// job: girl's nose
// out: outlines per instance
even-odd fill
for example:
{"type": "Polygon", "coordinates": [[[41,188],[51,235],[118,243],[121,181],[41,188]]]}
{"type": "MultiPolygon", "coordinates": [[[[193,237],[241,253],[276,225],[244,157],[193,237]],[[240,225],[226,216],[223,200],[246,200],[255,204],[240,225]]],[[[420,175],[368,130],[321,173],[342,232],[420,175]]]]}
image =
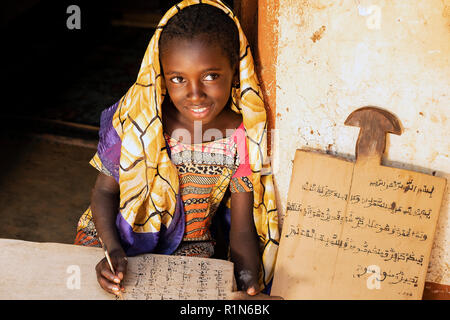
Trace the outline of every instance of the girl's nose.
{"type": "Polygon", "coordinates": [[[202,85],[200,82],[190,82],[188,88],[187,98],[194,102],[201,100],[205,95],[202,85]]]}

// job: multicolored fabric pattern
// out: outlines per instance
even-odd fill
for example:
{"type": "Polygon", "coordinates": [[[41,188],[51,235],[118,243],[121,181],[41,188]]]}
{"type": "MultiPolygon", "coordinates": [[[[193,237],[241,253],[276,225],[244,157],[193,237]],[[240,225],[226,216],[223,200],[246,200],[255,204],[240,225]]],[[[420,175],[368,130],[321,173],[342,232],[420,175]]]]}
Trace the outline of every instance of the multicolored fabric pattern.
{"type": "Polygon", "coordinates": [[[210,142],[194,144],[185,144],[165,134],[166,139],[170,148],[172,161],[177,168],[180,181],[180,192],[184,207],[186,223],[183,241],[195,241],[212,240],[210,228],[213,217],[232,181],[232,192],[249,192],[254,189],[248,177],[251,177],[251,170],[248,161],[247,149],[245,145],[245,133],[243,124],[234,131],[232,136],[210,142]],[[240,141],[244,144],[243,148],[238,148],[240,141]],[[238,149],[244,150],[245,154],[239,154],[238,149]]]}
{"type": "MultiPolygon", "coordinates": [[[[262,261],[262,271],[259,282],[265,286],[272,278],[279,242],[278,218],[270,164],[267,155],[267,124],[264,103],[255,70],[250,48],[237,18],[231,10],[219,0],[185,0],[171,8],[161,20],[146,50],[136,82],[117,104],[106,110],[102,116],[102,123],[110,121],[114,130],[108,129],[101,130],[98,152],[93,160],[98,168],[106,168],[120,184],[120,210],[116,222],[122,242],[127,254],[132,255],[146,252],[173,253],[183,238],[184,224],[182,202],[180,198],[178,173],[168,154],[163,133],[161,117],[161,107],[166,91],[160,72],[158,41],[164,26],[170,18],[185,7],[201,3],[214,6],[224,11],[236,24],[239,30],[240,48],[240,86],[232,91],[232,109],[236,112],[242,114],[248,145],[249,160],[252,172],[251,181],[254,191],[254,219],[257,232],[259,236],[262,261]],[[120,159],[118,168],[114,166],[114,160],[120,159]]],[[[90,221],[91,212],[89,208],[85,213],[86,217],[79,221],[90,221]]],[[[78,228],[84,227],[82,222],[78,228]]]]}

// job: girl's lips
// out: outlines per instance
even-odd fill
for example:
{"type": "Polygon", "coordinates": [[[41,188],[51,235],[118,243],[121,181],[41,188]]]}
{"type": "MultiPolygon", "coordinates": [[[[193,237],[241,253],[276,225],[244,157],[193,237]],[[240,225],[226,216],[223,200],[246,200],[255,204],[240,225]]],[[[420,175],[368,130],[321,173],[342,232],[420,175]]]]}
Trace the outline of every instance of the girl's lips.
{"type": "Polygon", "coordinates": [[[188,107],[188,109],[191,114],[194,118],[203,118],[207,116],[211,109],[211,106],[195,106],[193,107],[188,107]]]}

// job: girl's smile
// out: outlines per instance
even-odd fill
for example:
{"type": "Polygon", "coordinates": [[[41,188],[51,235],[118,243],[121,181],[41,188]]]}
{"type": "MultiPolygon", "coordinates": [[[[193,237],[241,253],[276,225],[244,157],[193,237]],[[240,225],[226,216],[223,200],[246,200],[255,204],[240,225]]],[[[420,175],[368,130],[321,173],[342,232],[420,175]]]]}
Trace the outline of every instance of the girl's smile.
{"type": "Polygon", "coordinates": [[[192,113],[193,117],[197,118],[198,119],[202,119],[206,117],[211,109],[211,107],[209,106],[193,106],[190,110],[192,113]]]}
{"type": "Polygon", "coordinates": [[[227,104],[230,97],[232,83],[236,73],[235,68],[230,65],[229,59],[217,45],[211,45],[200,36],[190,40],[183,40],[171,41],[168,45],[165,51],[161,53],[161,63],[165,82],[168,93],[178,115],[179,120],[186,123],[191,123],[194,121],[202,121],[202,124],[207,124],[217,117],[227,104]]]}

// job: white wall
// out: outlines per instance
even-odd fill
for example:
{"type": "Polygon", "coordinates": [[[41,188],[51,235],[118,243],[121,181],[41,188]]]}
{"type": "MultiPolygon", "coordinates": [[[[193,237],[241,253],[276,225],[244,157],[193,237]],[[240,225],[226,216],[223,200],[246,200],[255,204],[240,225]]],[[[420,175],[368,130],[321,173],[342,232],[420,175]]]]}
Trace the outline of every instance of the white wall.
{"type": "MultiPolygon", "coordinates": [[[[403,127],[403,134],[399,136],[390,135],[384,165],[418,171],[450,179],[449,145],[450,137],[449,121],[450,113],[450,0],[343,0],[339,1],[323,0],[281,0],[279,11],[279,35],[276,95],[276,127],[279,131],[273,147],[275,181],[279,196],[280,215],[284,213],[295,149],[305,147],[327,150],[336,155],[354,158],[354,150],[358,128],[343,126],[345,118],[354,110],[362,106],[371,105],[389,110],[399,118],[403,127]]],[[[440,215],[427,281],[450,285],[450,229],[448,187],[440,215]]]]}

